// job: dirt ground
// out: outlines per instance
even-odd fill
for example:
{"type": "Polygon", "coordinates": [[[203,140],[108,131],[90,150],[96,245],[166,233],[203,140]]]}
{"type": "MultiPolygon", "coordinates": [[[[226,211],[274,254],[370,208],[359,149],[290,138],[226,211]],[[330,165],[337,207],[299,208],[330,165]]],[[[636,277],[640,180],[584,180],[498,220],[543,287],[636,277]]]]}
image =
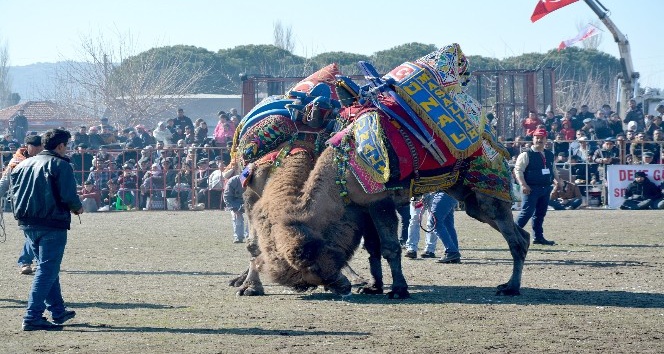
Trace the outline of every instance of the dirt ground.
{"type": "MultiPolygon", "coordinates": [[[[506,281],[511,271],[511,257],[500,234],[458,212],[456,218],[463,261],[453,265],[436,264],[432,259],[404,259],[404,270],[413,298],[406,300],[389,300],[384,296],[353,295],[347,302],[321,289],[308,293],[294,293],[266,280],[266,297],[237,297],[227,281],[246,267],[248,257],[243,244],[232,244],[230,217],[226,212],[128,212],[85,214],[73,223],[61,272],[62,291],[69,306],[79,314],[59,332],[22,332],[20,328],[32,276],[19,275],[15,262],[24,238],[10,214],[5,214],[7,240],[0,244],[0,353],[274,353],[441,353],[451,351],[462,353],[664,353],[664,214],[660,211],[627,211],[585,210],[550,212],[545,223],[546,237],[559,242],[556,247],[531,246],[524,272],[521,297],[494,297],[495,286],[506,281]]],[[[367,277],[367,254],[360,249],[351,265],[367,277]]],[[[386,267],[386,284],[392,281],[386,267]]]]}

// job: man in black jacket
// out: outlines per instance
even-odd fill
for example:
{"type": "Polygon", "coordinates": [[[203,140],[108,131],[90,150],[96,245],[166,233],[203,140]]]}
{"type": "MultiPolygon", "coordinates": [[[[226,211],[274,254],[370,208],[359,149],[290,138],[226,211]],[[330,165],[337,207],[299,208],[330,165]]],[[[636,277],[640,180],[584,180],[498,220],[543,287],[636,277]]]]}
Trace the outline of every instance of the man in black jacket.
{"type": "Polygon", "coordinates": [[[22,326],[24,331],[61,329],[61,324],[75,316],[75,311],[67,310],[62,297],[59,280],[59,272],[67,240],[67,235],[71,222],[71,213],[80,214],[84,211],[78,196],[73,170],[69,160],[66,156],[67,145],[72,136],[67,130],[53,129],[46,132],[43,137],[44,151],[16,166],[11,174],[11,192],[14,209],[14,216],[25,235],[37,259],[38,267],[29,296],[27,309],[22,326]],[[53,322],[48,321],[43,315],[45,309],[51,311],[53,322]]]}

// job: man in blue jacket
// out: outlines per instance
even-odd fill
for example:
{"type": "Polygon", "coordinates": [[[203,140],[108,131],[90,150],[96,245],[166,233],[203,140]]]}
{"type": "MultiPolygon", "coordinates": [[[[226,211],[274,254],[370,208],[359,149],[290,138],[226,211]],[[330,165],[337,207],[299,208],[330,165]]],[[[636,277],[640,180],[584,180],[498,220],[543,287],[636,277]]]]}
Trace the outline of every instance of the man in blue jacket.
{"type": "Polygon", "coordinates": [[[33,157],[22,162],[15,167],[10,176],[14,216],[25,235],[37,259],[38,269],[34,277],[22,326],[23,331],[44,330],[60,330],[62,323],[76,316],[75,311],[67,310],[62,297],[59,279],[59,272],[67,240],[67,231],[70,227],[72,212],[77,215],[83,213],[83,208],[78,196],[73,170],[69,160],[65,155],[71,135],[68,131],[60,129],[51,129],[44,134],[42,141],[45,150],[33,157]],[[47,308],[51,313],[53,322],[49,321],[42,315],[47,308]]]}

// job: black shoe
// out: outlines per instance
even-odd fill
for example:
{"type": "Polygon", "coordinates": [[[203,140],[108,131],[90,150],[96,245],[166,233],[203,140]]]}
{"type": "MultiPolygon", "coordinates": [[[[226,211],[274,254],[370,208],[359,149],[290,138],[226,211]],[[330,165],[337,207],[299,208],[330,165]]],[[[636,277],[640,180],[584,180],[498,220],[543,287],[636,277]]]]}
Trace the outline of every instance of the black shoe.
{"type": "Polygon", "coordinates": [[[405,252],[404,257],[413,259],[417,258],[417,252],[412,250],[410,250],[405,252]]]}
{"type": "Polygon", "coordinates": [[[538,238],[540,239],[535,239],[533,240],[533,244],[548,245],[554,245],[556,244],[555,241],[547,240],[543,238],[538,238]]]}
{"type": "Polygon", "coordinates": [[[62,324],[76,316],[76,312],[72,310],[65,310],[64,312],[57,317],[53,316],[53,323],[58,324],[62,324]]]}
{"type": "Polygon", "coordinates": [[[461,261],[461,255],[458,251],[454,253],[446,253],[446,255],[438,260],[436,261],[439,263],[460,263],[461,261]]]}
{"type": "Polygon", "coordinates": [[[421,258],[436,258],[436,257],[435,253],[431,252],[425,252],[421,254],[421,258]]]}
{"type": "Polygon", "coordinates": [[[24,319],[22,326],[22,331],[34,331],[38,330],[51,331],[57,331],[62,330],[62,326],[50,322],[45,318],[43,317],[39,319],[27,322],[24,319]]]}

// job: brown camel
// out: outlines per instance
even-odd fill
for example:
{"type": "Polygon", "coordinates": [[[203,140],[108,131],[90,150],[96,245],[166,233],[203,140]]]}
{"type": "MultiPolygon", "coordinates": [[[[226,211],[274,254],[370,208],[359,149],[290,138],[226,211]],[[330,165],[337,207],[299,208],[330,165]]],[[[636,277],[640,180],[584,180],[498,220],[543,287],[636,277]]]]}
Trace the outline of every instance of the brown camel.
{"type": "MultiPolygon", "coordinates": [[[[456,43],[411,63],[405,63],[387,75],[397,90],[394,94],[381,93],[385,86],[376,75],[370,78],[376,89],[363,92],[349,85],[347,97],[355,98],[353,105],[341,113],[341,119],[349,123],[348,128],[336,135],[317,160],[301,191],[294,193],[267,198],[267,194],[256,204],[263,211],[255,217],[265,217],[275,243],[264,252],[279,251],[282,242],[287,245],[288,272],[275,266],[268,270],[275,277],[292,275],[291,271],[306,271],[308,276],[298,278],[305,283],[312,280],[341,282],[340,263],[329,262],[329,256],[314,250],[318,247],[335,248],[334,244],[320,242],[325,231],[332,229],[342,235],[353,235],[353,222],[369,224],[363,215],[370,215],[379,237],[369,241],[370,267],[374,282],[362,290],[369,293],[382,291],[381,255],[387,260],[392,272],[393,282],[389,297],[406,298],[410,295],[401,268],[401,249],[397,240],[395,206],[407,203],[408,196],[439,190],[444,191],[464,203],[468,215],[491,226],[502,234],[508,244],[513,260],[512,274],[507,283],[498,286],[497,295],[519,295],[522,271],[529,244],[529,234],[515,224],[512,217],[509,173],[504,158],[506,151],[495,140],[494,133],[486,124],[478,104],[462,90],[468,76],[467,61],[456,43]]],[[[343,236],[339,242],[339,251],[344,253],[350,245],[343,236]]],[[[293,183],[284,179],[281,183],[293,183]]]]}
{"type": "Polygon", "coordinates": [[[313,161],[309,152],[301,151],[283,158],[280,168],[273,170],[271,165],[266,165],[256,168],[246,187],[244,196],[250,227],[250,239],[247,247],[252,257],[247,271],[232,280],[229,285],[239,286],[238,295],[264,295],[264,290],[258,272],[267,273],[275,282],[302,292],[320,285],[340,295],[350,294],[351,284],[341,273],[341,269],[358,282],[359,277],[347,264],[360,242],[362,235],[361,231],[366,229],[363,225],[362,214],[350,212],[320,235],[311,238],[306,242],[279,231],[280,223],[274,224],[270,220],[281,220],[289,217],[290,210],[286,208],[276,208],[268,201],[298,198],[303,184],[313,167],[313,161]]]}

